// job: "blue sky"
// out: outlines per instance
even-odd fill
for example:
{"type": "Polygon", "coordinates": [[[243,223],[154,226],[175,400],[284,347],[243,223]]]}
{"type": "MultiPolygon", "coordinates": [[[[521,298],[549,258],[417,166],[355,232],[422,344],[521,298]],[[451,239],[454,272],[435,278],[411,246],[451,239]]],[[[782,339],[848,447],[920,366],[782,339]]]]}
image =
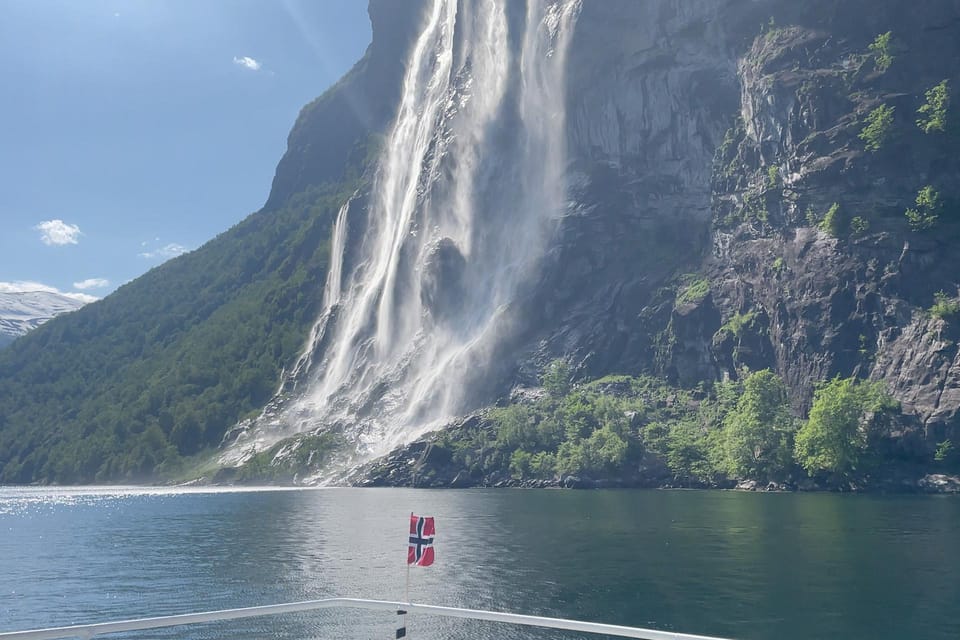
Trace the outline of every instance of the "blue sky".
{"type": "Polygon", "coordinates": [[[0,0],[0,210],[0,291],[40,287],[100,297],[182,251],[194,249],[259,208],[266,199],[277,162],[286,148],[286,137],[300,108],[332,84],[362,55],[371,38],[365,0],[0,0]]]}

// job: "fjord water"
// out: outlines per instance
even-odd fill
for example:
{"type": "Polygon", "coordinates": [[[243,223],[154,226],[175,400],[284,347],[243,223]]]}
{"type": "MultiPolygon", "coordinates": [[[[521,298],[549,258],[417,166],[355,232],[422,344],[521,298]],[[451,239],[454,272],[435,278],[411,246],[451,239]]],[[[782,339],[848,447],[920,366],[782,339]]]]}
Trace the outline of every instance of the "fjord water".
{"type": "MultiPolygon", "coordinates": [[[[336,489],[281,491],[201,492],[174,490],[65,490],[0,488],[0,631],[338,596],[399,599],[403,591],[406,517],[411,510],[437,516],[437,564],[413,572],[411,598],[420,602],[559,616],[739,638],[871,638],[879,640],[957,638],[960,607],[960,500],[937,497],[893,497],[668,491],[444,491],[336,489]]],[[[395,615],[355,610],[282,616],[133,634],[129,637],[210,638],[393,638],[395,615]]],[[[565,638],[576,634],[411,615],[408,624],[411,638],[565,638]]]]}

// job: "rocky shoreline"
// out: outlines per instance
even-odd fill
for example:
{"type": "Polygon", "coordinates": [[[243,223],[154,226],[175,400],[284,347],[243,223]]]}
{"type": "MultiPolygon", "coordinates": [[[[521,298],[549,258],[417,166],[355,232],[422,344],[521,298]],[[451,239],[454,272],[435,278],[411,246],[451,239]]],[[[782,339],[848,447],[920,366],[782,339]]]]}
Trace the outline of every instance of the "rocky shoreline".
{"type": "Polygon", "coordinates": [[[602,477],[560,476],[550,479],[519,479],[500,472],[476,476],[451,464],[448,453],[434,443],[421,441],[413,443],[379,460],[359,468],[346,478],[346,485],[358,487],[401,487],[447,489],[481,488],[576,489],[664,489],[733,490],[755,492],[832,492],[855,493],[942,494],[960,495],[960,475],[928,472],[914,468],[893,468],[864,478],[831,485],[807,477],[793,482],[759,482],[755,480],[728,481],[709,484],[670,476],[664,468],[652,464],[641,472],[622,477],[602,477]]]}

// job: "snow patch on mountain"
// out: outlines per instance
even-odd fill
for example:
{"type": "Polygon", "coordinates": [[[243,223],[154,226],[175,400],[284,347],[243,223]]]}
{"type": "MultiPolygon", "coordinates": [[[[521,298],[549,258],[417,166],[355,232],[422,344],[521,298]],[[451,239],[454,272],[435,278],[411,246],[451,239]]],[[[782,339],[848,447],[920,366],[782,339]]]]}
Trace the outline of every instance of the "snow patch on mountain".
{"type": "Polygon", "coordinates": [[[75,310],[85,305],[86,301],[60,293],[45,291],[0,292],[0,349],[18,337],[27,333],[57,315],[75,310]]]}

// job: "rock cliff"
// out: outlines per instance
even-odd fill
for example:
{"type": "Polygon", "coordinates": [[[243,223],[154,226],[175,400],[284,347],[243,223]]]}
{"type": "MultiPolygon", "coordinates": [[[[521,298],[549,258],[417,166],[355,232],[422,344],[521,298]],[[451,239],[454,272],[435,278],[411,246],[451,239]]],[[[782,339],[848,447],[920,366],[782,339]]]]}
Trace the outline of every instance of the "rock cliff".
{"type": "MultiPolygon", "coordinates": [[[[687,2],[664,0],[657,2],[585,2],[576,28],[567,75],[570,206],[527,306],[527,343],[500,387],[536,385],[546,362],[567,357],[582,380],[614,373],[661,375],[680,386],[740,377],[744,371],[771,368],[787,382],[796,414],[806,415],[817,383],[836,376],[878,379],[901,404],[904,415],[889,435],[885,455],[904,460],[931,460],[937,443],[960,438],[960,394],[957,309],[960,173],[957,112],[942,130],[923,130],[921,109],[935,86],[960,87],[960,2],[942,1],[911,7],[898,2],[687,2]],[[936,195],[936,222],[924,229],[904,215],[928,184],[936,195]],[[893,108],[879,145],[864,133],[878,107],[893,108]]],[[[428,438],[366,470],[373,482],[425,483],[470,483],[436,438],[428,438]]],[[[631,479],[628,484],[662,484],[662,471],[631,479]]],[[[511,484],[519,481],[493,473],[481,482],[511,484]]],[[[463,423],[483,431],[481,413],[463,423]]]]}
{"type": "Polygon", "coordinates": [[[951,86],[960,86],[960,3],[934,1],[919,11],[897,2],[791,3],[773,0],[764,2],[719,2],[584,3],[574,42],[569,73],[569,132],[574,207],[564,223],[533,304],[529,361],[539,366],[552,357],[572,355],[583,377],[642,371],[664,374],[682,385],[737,375],[741,367],[774,369],[788,382],[798,411],[808,408],[815,382],[841,374],[882,379],[913,420],[911,447],[957,437],[958,373],[955,318],[930,316],[936,291],[957,296],[957,220],[954,210],[960,175],[955,130],[926,133],[914,123],[926,92],[946,78],[951,86]],[[927,184],[934,185],[945,205],[934,230],[912,231],[904,214],[927,184]],[[888,142],[871,152],[859,136],[871,110],[885,103],[895,109],[888,142]],[[890,30],[896,58],[887,70],[878,70],[871,42],[890,30]],[[834,234],[824,229],[823,218],[836,202],[842,223],[834,234]],[[694,279],[709,284],[698,298],[681,295],[694,279]]]}
{"type": "MultiPolygon", "coordinates": [[[[938,442],[960,442],[960,305],[958,295],[960,264],[960,105],[960,0],[908,4],[893,0],[583,0],[567,55],[565,73],[567,205],[535,277],[511,303],[510,344],[500,347],[490,370],[477,371],[477,406],[502,401],[539,382],[546,362],[565,357],[580,382],[612,374],[650,374],[687,390],[769,367],[786,381],[796,415],[807,413],[816,383],[839,375],[878,380],[900,401],[904,414],[891,433],[891,455],[929,461],[938,442]]],[[[370,1],[373,41],[363,59],[337,84],[300,112],[264,208],[204,247],[147,274],[97,304],[49,323],[0,353],[0,480],[14,482],[140,479],[175,468],[185,457],[207,454],[241,418],[257,414],[296,363],[321,304],[337,210],[350,201],[345,265],[357,261],[377,145],[396,114],[408,53],[421,25],[425,2],[370,1]]],[[[440,241],[426,260],[420,300],[436,318],[456,317],[462,296],[464,257],[454,245],[440,241]]],[[[510,25],[524,22],[520,5],[507,3],[510,25]]],[[[466,417],[460,426],[479,434],[483,421],[466,417]]],[[[313,438],[318,451],[335,448],[327,438],[313,438]]],[[[673,411],[673,395],[666,393],[656,401],[673,411]]],[[[316,461],[306,448],[279,446],[316,461]]],[[[511,139],[508,118],[495,135],[511,139]]],[[[662,461],[649,461],[655,475],[663,473],[662,461]]],[[[420,444],[407,449],[417,456],[430,448],[420,444]]],[[[407,464],[408,455],[397,453],[393,464],[407,464]]]]}

